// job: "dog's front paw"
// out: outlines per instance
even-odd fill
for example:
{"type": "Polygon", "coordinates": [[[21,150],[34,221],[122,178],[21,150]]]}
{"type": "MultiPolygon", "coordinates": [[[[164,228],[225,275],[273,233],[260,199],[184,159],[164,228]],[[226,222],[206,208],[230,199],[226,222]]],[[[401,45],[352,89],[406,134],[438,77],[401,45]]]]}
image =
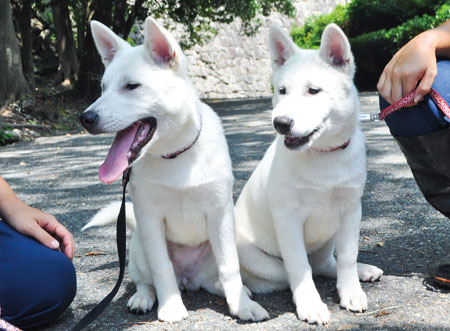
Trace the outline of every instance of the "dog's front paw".
{"type": "Polygon", "coordinates": [[[188,317],[188,312],[179,296],[174,296],[165,302],[159,305],[158,310],[158,319],[162,321],[169,322],[174,322],[179,321],[188,317]]]}
{"type": "Polygon", "coordinates": [[[339,296],[340,294],[340,305],[341,307],[354,312],[364,312],[367,308],[367,297],[363,290],[358,286],[358,288],[351,289],[340,291],[339,296]]]}
{"type": "Polygon", "coordinates": [[[313,300],[309,300],[305,298],[301,300],[298,300],[296,304],[297,308],[297,314],[299,319],[307,322],[311,324],[315,324],[314,323],[326,325],[330,319],[330,312],[328,309],[326,304],[322,302],[319,298],[313,300]]]}
{"type": "Polygon", "coordinates": [[[246,321],[260,321],[265,320],[270,318],[266,310],[257,303],[249,298],[247,295],[246,299],[240,301],[237,309],[233,309],[234,307],[230,304],[230,311],[232,315],[236,316],[240,319],[246,321]]]}
{"type": "Polygon", "coordinates": [[[359,279],[364,282],[373,282],[379,279],[380,279],[383,274],[383,270],[375,266],[367,264],[359,263],[358,263],[357,267],[359,279]]]}
{"type": "Polygon", "coordinates": [[[137,291],[129,300],[127,306],[129,311],[135,314],[144,314],[150,311],[151,311],[156,299],[155,296],[154,292],[150,291],[144,293],[137,291]]]}

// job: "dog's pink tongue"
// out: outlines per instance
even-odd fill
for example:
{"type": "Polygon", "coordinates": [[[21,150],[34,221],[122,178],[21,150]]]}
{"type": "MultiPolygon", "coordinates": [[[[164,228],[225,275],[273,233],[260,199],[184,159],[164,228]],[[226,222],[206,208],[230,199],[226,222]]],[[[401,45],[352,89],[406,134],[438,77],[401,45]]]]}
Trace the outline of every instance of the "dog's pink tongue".
{"type": "Polygon", "coordinates": [[[118,132],[111,147],[109,151],[106,159],[99,169],[99,176],[100,180],[104,183],[111,183],[115,181],[123,172],[128,166],[128,159],[127,154],[132,144],[138,128],[138,125],[134,125],[134,126],[118,132]]]}

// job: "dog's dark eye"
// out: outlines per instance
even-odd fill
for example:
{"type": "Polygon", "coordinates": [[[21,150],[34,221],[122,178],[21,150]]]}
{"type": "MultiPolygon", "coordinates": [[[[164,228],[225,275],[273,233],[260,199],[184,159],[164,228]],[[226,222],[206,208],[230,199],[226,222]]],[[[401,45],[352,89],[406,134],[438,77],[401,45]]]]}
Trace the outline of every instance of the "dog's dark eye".
{"type": "Polygon", "coordinates": [[[286,93],[286,88],[285,87],[281,87],[279,88],[279,92],[281,95],[285,95],[286,93]]]}
{"type": "Polygon", "coordinates": [[[129,83],[126,85],[126,89],[129,90],[133,90],[139,87],[142,84],[136,83],[129,83]]]}
{"type": "Polygon", "coordinates": [[[308,91],[309,94],[313,95],[317,94],[322,90],[319,88],[310,87],[308,91]]]}

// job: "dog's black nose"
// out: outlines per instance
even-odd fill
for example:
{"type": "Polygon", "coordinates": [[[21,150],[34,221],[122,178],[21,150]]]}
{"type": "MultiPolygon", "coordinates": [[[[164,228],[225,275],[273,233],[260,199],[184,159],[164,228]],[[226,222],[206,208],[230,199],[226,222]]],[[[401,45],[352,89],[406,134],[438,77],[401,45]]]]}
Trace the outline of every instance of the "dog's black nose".
{"type": "Polygon", "coordinates": [[[91,129],[97,124],[98,120],[98,115],[95,111],[91,110],[84,112],[79,116],[79,119],[83,127],[87,129],[91,129]]]}
{"type": "Polygon", "coordinates": [[[283,135],[287,135],[290,131],[292,127],[294,124],[294,120],[291,118],[283,116],[276,116],[273,121],[273,125],[277,132],[283,135]]]}

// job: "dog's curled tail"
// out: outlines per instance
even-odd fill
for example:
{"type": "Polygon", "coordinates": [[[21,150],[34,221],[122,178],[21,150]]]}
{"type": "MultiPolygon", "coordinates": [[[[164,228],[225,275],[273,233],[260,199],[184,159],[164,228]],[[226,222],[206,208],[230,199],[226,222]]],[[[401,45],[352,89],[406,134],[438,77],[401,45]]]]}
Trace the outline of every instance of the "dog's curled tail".
{"type": "MultiPolygon", "coordinates": [[[[89,228],[96,226],[102,226],[114,223],[116,222],[121,206],[121,201],[111,203],[104,207],[96,213],[90,221],[83,227],[81,231],[83,231],[89,228]]],[[[126,223],[129,228],[134,229],[136,226],[136,222],[132,203],[127,201],[126,206],[126,223]]]]}

